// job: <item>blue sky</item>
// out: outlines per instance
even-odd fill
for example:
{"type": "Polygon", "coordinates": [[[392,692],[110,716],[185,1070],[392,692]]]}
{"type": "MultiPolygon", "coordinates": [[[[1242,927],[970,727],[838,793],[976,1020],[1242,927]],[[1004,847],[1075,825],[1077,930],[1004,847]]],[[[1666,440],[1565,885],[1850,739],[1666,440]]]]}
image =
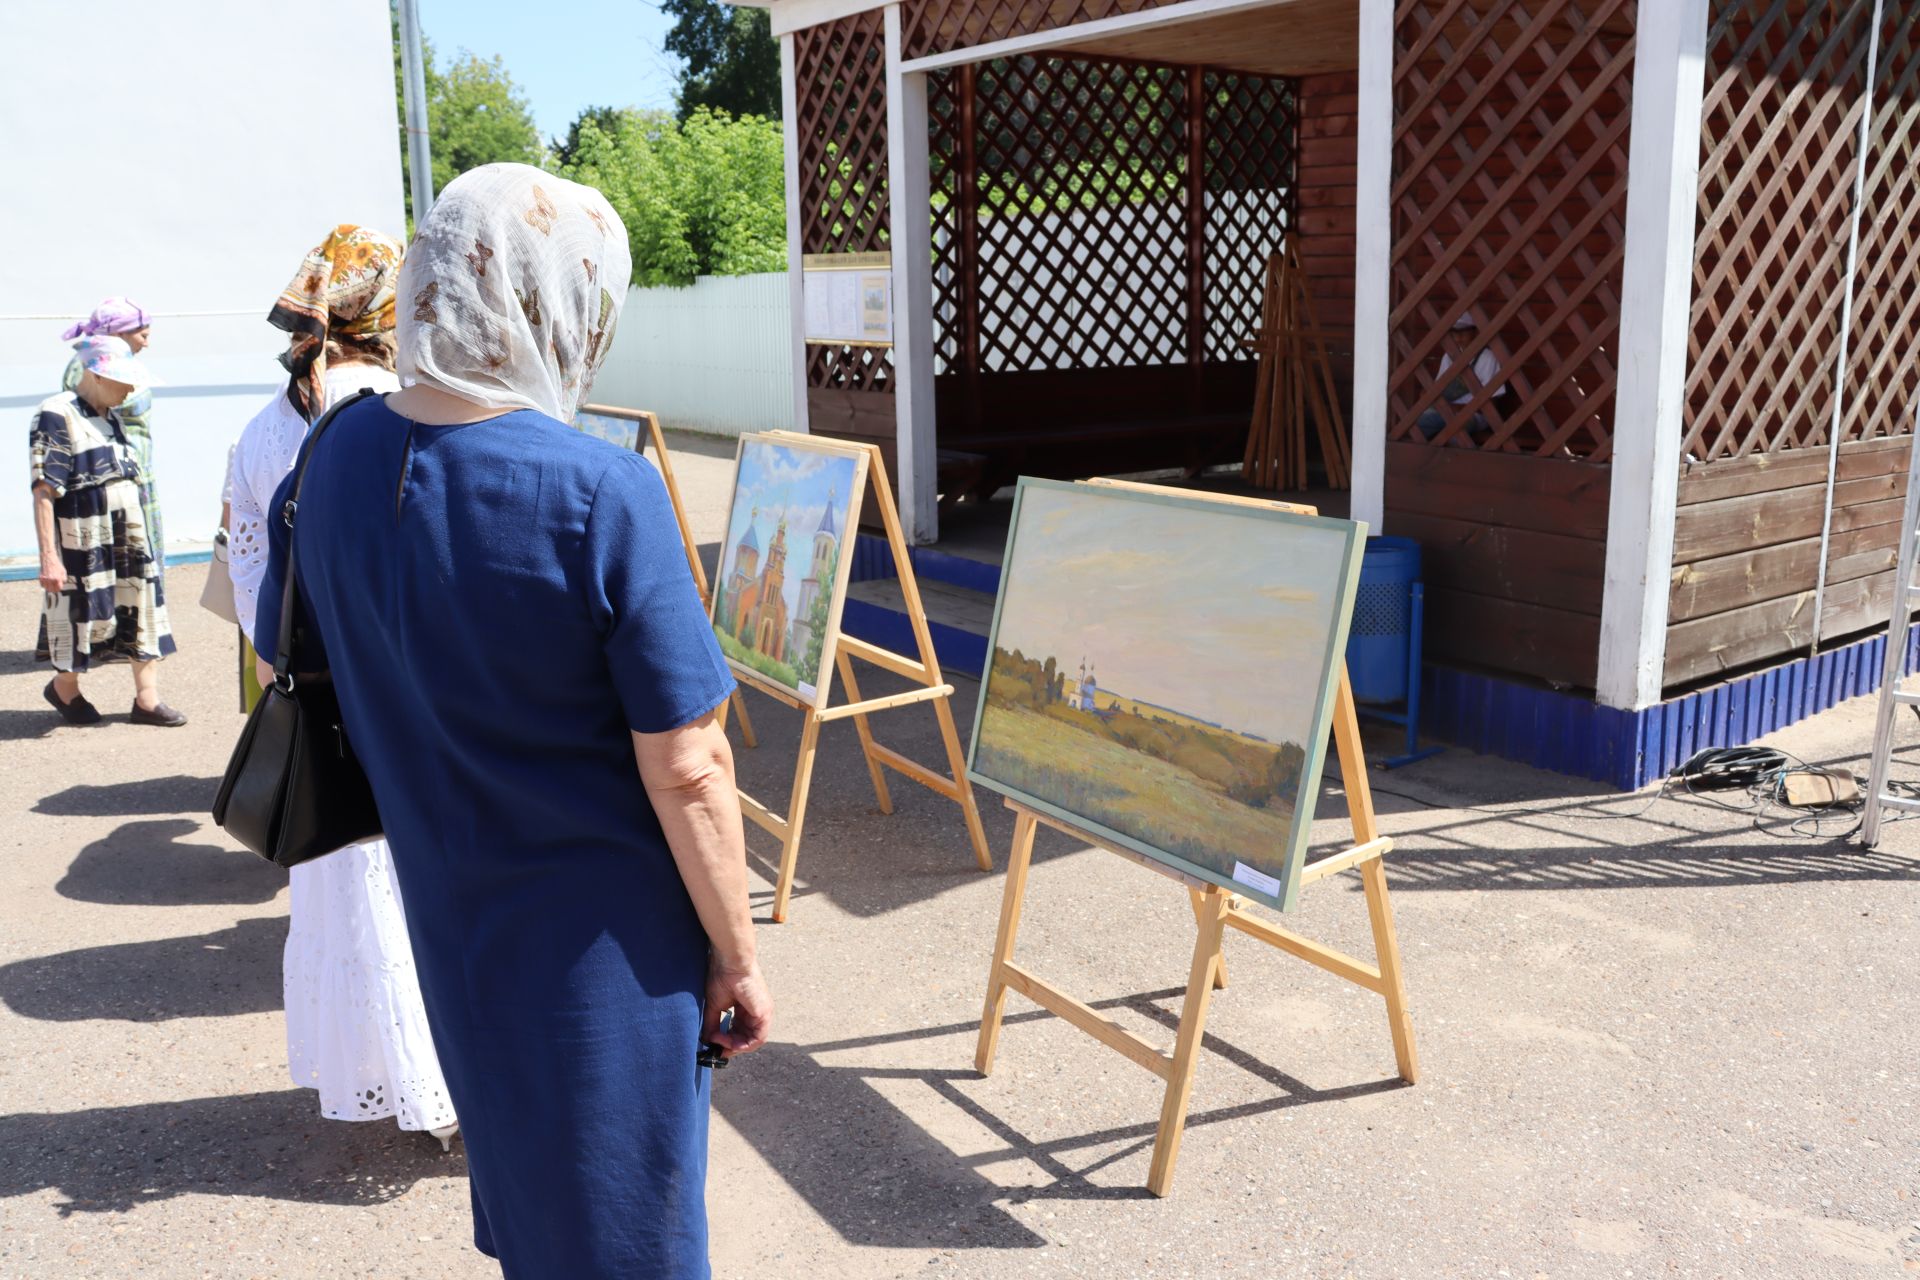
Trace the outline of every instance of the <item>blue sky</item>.
{"type": "Polygon", "coordinates": [[[595,105],[671,108],[677,62],[664,52],[663,41],[671,22],[648,0],[422,0],[418,0],[421,24],[442,66],[463,49],[487,59],[498,54],[529,103],[544,138],[560,137],[582,108],[595,105]]]}

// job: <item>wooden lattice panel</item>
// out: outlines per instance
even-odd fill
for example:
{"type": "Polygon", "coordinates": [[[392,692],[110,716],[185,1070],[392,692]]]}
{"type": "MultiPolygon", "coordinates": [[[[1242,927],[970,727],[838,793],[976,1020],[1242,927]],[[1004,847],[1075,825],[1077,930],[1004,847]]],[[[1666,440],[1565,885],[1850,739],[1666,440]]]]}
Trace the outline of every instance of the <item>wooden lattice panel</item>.
{"type": "Polygon", "coordinates": [[[974,99],[977,144],[979,317],[980,358],[984,370],[1120,367],[1180,361],[1187,349],[1186,77],[1175,69],[1077,59],[1022,57],[980,65],[974,99]]]}
{"type": "Polygon", "coordinates": [[[1209,72],[1205,75],[1205,170],[1203,183],[1205,256],[1205,358],[1212,363],[1247,360],[1246,346],[1259,322],[1264,274],[1269,256],[1281,249],[1297,212],[1298,83],[1287,79],[1209,72]]]}
{"type": "Polygon", "coordinates": [[[1852,328],[1843,440],[1863,440],[1912,433],[1916,403],[1920,403],[1920,10],[1909,5],[1890,5],[1882,33],[1871,123],[1852,328]]]}
{"type": "Polygon", "coordinates": [[[933,199],[935,349],[940,370],[986,373],[1146,366],[1184,362],[1198,346],[1210,363],[1249,360],[1243,343],[1259,317],[1262,272],[1293,217],[1297,163],[1297,84],[1292,80],[1207,72],[1197,100],[1189,100],[1194,74],[1180,68],[1072,57],[1002,59],[929,75],[930,183],[933,199]],[[1195,293],[1203,299],[1201,333],[1189,323],[1195,293]],[[1198,182],[1189,168],[1197,154],[1203,169],[1198,182]]]}
{"type": "MultiPolygon", "coordinates": [[[[885,36],[883,11],[877,9],[796,31],[794,48],[801,240],[804,253],[838,253],[886,250],[890,242],[885,36]]],[[[890,350],[812,345],[806,349],[809,386],[890,391],[890,350]]]]}
{"type": "Polygon", "coordinates": [[[1391,439],[1603,460],[1610,456],[1623,254],[1635,0],[1400,0],[1395,17],[1395,142],[1389,435],[1391,439]],[[1481,338],[1444,375],[1438,366],[1448,332],[1464,311],[1477,317],[1481,338]],[[1457,377],[1472,396],[1464,405],[1447,405],[1445,425],[1429,440],[1416,424],[1457,377]],[[1500,372],[1485,386],[1470,370],[1480,350],[1493,350],[1500,372]],[[1488,429],[1472,429],[1476,413],[1488,429]]]}
{"type": "MultiPolygon", "coordinates": [[[[1834,413],[1847,255],[1873,5],[1872,0],[1790,5],[1780,0],[1715,0],[1709,30],[1684,451],[1700,462],[1826,444],[1834,413]]],[[[1911,190],[1910,170],[1887,178],[1892,186],[1911,190]]]]}
{"type": "Polygon", "coordinates": [[[1027,0],[902,0],[902,56],[911,59],[1158,7],[1178,0],[1054,0],[1045,4],[1027,0]]]}

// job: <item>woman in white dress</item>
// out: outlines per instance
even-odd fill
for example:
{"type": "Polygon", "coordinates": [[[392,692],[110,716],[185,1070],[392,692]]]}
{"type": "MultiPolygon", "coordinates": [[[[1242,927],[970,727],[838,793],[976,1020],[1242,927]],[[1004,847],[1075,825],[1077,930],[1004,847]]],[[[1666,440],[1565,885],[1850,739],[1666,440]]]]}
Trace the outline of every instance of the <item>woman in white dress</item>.
{"type": "MultiPolygon", "coordinates": [[[[458,1126],[427,1025],[396,879],[385,840],[352,845],[291,869],[291,924],[283,961],[289,1066],[295,1083],[317,1090],[324,1117],[353,1121],[396,1117],[402,1130],[430,1130],[447,1147],[458,1126]]],[[[292,336],[283,360],[291,375],[289,383],[246,426],[230,459],[231,511],[229,565],[241,633],[252,635],[268,549],[268,506],[279,484],[291,470],[311,424],[337,401],[366,386],[380,392],[395,391],[394,299],[404,248],[389,237],[365,228],[342,224],[313,250],[268,317],[292,336]]]]}

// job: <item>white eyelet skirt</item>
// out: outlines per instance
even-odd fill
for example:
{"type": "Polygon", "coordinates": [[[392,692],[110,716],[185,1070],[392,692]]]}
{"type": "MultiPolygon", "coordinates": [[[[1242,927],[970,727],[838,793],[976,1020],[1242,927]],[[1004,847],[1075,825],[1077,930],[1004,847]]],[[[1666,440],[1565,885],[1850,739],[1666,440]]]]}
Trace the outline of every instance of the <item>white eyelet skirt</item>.
{"type": "Polygon", "coordinates": [[[385,840],[347,847],[291,868],[291,925],[284,955],[284,988],[289,1066],[295,1084],[318,1090],[322,1115],[332,1119],[358,1121],[396,1117],[402,1130],[439,1130],[457,1122],[427,1024],[397,883],[385,840]]]}

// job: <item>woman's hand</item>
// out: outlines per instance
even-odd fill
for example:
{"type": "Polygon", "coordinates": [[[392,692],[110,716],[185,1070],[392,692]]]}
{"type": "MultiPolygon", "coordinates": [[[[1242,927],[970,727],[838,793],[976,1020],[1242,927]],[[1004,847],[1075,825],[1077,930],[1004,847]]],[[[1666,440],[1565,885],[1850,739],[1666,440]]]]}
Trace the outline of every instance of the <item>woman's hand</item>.
{"type": "Polygon", "coordinates": [[[53,594],[60,594],[66,584],[66,575],[63,563],[58,559],[43,559],[38,576],[39,583],[46,592],[53,594]]]}
{"type": "Polygon", "coordinates": [[[774,1000],[755,960],[743,969],[728,969],[716,955],[710,957],[702,1040],[718,1044],[729,1058],[754,1051],[765,1043],[771,1030],[774,1000]],[[733,1014],[730,1030],[720,1030],[722,1014],[731,1008],[733,1014]]]}

